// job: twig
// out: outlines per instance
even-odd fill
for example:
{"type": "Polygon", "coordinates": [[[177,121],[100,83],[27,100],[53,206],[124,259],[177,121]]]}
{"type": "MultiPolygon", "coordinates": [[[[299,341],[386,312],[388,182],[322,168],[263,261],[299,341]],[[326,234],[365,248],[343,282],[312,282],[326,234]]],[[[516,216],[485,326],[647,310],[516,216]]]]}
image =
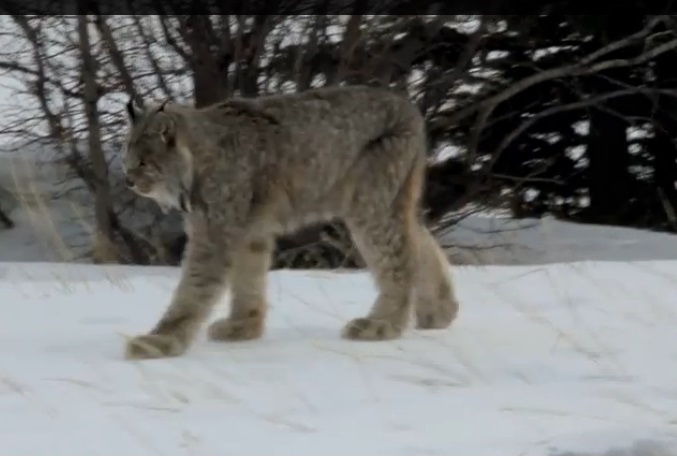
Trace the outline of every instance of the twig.
{"type": "Polygon", "coordinates": [[[471,106],[463,108],[440,120],[435,123],[454,124],[465,118],[478,112],[483,112],[481,118],[487,118],[499,104],[513,97],[519,93],[537,84],[567,76],[581,76],[615,68],[620,68],[638,65],[654,58],[664,53],[677,48],[677,39],[671,40],[644,52],[636,57],[627,59],[614,59],[593,63],[601,57],[614,51],[630,45],[640,39],[648,36],[650,31],[659,21],[654,19],[646,28],[639,32],[609,44],[583,58],[578,62],[543,71],[522,79],[499,93],[471,106]]]}
{"type": "Polygon", "coordinates": [[[538,113],[530,118],[508,134],[500,144],[495,152],[496,158],[518,137],[537,122],[547,117],[560,113],[587,107],[610,99],[639,93],[647,95],[659,94],[677,97],[677,90],[672,89],[640,88],[630,88],[611,92],[591,98],[549,108],[538,113]]]}

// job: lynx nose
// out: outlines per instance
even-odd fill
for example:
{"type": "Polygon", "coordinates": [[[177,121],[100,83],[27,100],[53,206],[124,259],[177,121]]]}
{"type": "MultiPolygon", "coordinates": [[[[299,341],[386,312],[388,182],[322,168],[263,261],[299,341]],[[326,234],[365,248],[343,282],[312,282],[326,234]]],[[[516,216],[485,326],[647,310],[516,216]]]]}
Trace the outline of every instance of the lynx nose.
{"type": "Polygon", "coordinates": [[[134,187],[134,181],[128,176],[126,176],[125,179],[125,183],[127,187],[132,188],[134,187]]]}

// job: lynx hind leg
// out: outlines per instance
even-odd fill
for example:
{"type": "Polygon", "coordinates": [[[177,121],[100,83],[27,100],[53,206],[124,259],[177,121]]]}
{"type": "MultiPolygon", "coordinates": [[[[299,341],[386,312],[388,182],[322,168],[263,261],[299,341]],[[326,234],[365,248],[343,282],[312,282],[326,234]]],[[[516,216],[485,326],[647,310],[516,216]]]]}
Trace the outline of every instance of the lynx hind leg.
{"type": "Polygon", "coordinates": [[[403,126],[402,132],[384,137],[379,142],[372,142],[362,156],[362,162],[355,171],[354,182],[359,184],[353,188],[351,194],[354,198],[343,219],[348,227],[354,242],[366,263],[377,285],[378,295],[366,317],[354,319],[345,325],[342,334],[344,338],[359,340],[386,340],[400,337],[410,319],[415,281],[415,263],[417,255],[419,232],[417,219],[425,171],[425,143],[420,123],[416,117],[411,126],[403,126]],[[417,155],[413,164],[404,158],[410,157],[410,151],[417,155]],[[378,169],[383,173],[373,173],[378,169]]]}
{"type": "Polygon", "coordinates": [[[412,264],[413,254],[413,244],[404,220],[394,217],[375,222],[364,222],[346,221],[357,248],[362,255],[377,285],[378,295],[367,316],[352,320],[345,325],[342,332],[342,337],[354,340],[387,340],[400,337],[408,322],[411,311],[411,302],[414,283],[412,264]]]}
{"type": "Polygon", "coordinates": [[[417,271],[414,302],[416,315],[416,327],[420,329],[443,329],[448,327],[457,316],[459,305],[456,298],[452,279],[447,258],[441,247],[427,228],[421,224],[419,234],[419,239],[417,271]]]}
{"type": "Polygon", "coordinates": [[[262,336],[267,312],[267,277],[274,248],[274,241],[272,237],[260,237],[247,240],[236,252],[232,274],[232,294],[230,314],[227,318],[218,320],[211,324],[208,329],[209,338],[216,341],[235,341],[256,339],[262,336]]]}

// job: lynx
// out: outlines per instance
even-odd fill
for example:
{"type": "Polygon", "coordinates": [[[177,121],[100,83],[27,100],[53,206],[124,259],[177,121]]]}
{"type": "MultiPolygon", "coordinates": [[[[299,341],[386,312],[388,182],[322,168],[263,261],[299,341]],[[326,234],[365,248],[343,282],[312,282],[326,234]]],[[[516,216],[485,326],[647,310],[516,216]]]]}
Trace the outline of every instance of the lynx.
{"type": "Polygon", "coordinates": [[[308,224],[338,220],[344,222],[379,291],[368,314],[344,324],[342,338],[368,341],[400,338],[414,310],[418,329],[446,329],[459,312],[446,255],[421,220],[420,205],[426,162],[426,137],[421,112],[406,98],[384,89],[356,86],[314,89],[298,94],[229,99],[203,108],[163,102],[142,109],[130,100],[126,108],[129,119],[124,161],[126,184],[137,194],[154,200],[166,211],[173,209],[183,212],[188,242],[182,262],[181,276],[168,308],[152,330],[127,342],[126,357],[133,359],[179,356],[186,351],[228,287],[231,293],[230,316],[213,322],[206,331],[210,340],[235,341],[262,337],[267,311],[267,274],[277,238],[308,224]]]}

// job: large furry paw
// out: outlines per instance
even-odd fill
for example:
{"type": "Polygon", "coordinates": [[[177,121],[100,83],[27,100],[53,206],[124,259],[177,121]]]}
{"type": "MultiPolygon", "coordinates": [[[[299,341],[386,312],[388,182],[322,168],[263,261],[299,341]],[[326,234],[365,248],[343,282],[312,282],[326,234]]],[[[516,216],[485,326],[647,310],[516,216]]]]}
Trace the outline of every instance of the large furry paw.
{"type": "Polygon", "coordinates": [[[394,325],[388,321],[369,318],[358,318],[352,320],[345,325],[342,331],[342,337],[346,339],[355,340],[375,341],[395,339],[400,337],[402,333],[402,328],[394,325]]]}
{"type": "Polygon", "coordinates": [[[263,321],[260,317],[256,317],[233,320],[229,318],[225,319],[221,319],[214,322],[208,327],[207,334],[210,339],[216,341],[240,341],[257,339],[262,336],[264,328],[263,321]]]}
{"type": "Polygon", "coordinates": [[[443,329],[448,328],[457,316],[459,307],[457,302],[451,302],[442,306],[430,307],[418,307],[416,310],[416,329],[426,330],[443,329]]]}
{"type": "Polygon", "coordinates": [[[127,359],[151,359],[173,357],[178,356],[185,352],[186,346],[181,340],[174,336],[170,335],[150,334],[135,337],[127,343],[125,355],[127,359]]]}

